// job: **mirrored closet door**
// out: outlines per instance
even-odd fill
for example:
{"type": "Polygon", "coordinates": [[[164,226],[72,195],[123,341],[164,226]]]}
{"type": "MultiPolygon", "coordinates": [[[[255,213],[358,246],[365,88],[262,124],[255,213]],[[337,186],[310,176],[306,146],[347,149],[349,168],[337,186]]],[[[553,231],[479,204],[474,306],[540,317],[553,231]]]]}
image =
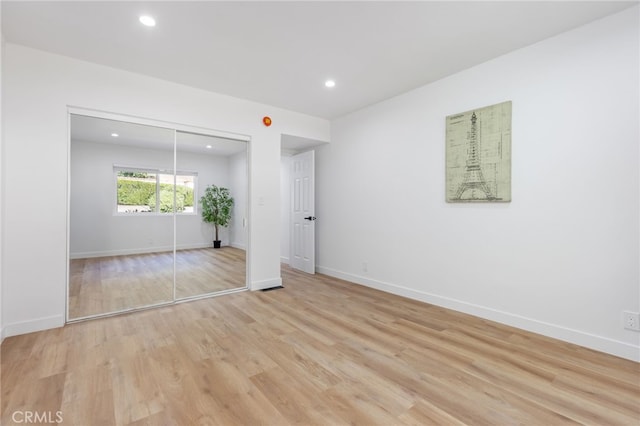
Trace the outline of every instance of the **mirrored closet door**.
{"type": "Polygon", "coordinates": [[[176,135],[176,194],[177,210],[182,212],[176,215],[176,299],[182,299],[233,290],[246,283],[245,235],[247,187],[247,144],[240,141],[192,133],[178,131],[176,135]],[[211,209],[214,217],[221,216],[221,223],[225,223],[224,212],[225,205],[229,207],[228,226],[218,225],[218,238],[216,239],[216,223],[203,221],[203,210],[211,209]],[[188,194],[188,187],[194,187],[197,195],[192,208],[181,206],[183,193],[188,194]],[[202,200],[207,192],[207,188],[215,189],[209,193],[221,196],[213,205],[202,200]],[[215,241],[219,241],[219,247],[212,249],[215,241]]]}
{"type": "Polygon", "coordinates": [[[246,288],[246,257],[244,252],[246,235],[247,155],[247,142],[177,131],[173,129],[72,114],[70,118],[70,221],[69,246],[68,321],[172,303],[179,299],[195,298],[246,288]],[[213,249],[214,225],[203,221],[200,199],[209,185],[227,188],[234,202],[227,227],[219,227],[222,243],[219,249],[213,249]]]}

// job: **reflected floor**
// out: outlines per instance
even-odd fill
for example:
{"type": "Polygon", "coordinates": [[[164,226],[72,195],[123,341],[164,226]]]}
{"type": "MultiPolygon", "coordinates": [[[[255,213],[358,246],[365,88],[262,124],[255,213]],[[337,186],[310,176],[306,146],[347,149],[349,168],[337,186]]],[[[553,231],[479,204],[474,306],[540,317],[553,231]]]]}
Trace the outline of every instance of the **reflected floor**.
{"type": "MultiPolygon", "coordinates": [[[[74,319],[92,315],[108,313],[172,301],[173,291],[173,252],[143,254],[70,260],[69,318],[74,319]]],[[[244,287],[246,280],[246,256],[244,250],[231,247],[224,247],[220,249],[209,248],[182,250],[176,252],[176,299],[244,287]]]]}

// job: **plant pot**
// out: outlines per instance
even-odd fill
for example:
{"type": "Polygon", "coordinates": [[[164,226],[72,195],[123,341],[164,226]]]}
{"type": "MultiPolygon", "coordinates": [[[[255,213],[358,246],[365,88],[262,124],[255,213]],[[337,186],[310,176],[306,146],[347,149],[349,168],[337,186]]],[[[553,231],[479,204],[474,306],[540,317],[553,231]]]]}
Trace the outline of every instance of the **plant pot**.
{"type": "Polygon", "coordinates": [[[219,240],[214,240],[213,242],[214,248],[221,248],[221,241],[219,240]]]}

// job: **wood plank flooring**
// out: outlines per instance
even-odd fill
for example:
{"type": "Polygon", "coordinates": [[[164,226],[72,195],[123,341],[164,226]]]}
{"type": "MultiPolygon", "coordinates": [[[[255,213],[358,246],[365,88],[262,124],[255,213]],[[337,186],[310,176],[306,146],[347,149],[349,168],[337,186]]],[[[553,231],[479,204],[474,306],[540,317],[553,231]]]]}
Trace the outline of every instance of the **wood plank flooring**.
{"type": "Polygon", "coordinates": [[[266,292],[244,292],[167,307],[69,325],[63,328],[8,338],[2,344],[1,424],[17,424],[11,418],[16,411],[61,412],[65,425],[421,425],[553,425],[576,424],[603,425],[640,425],[640,364],[423,303],[398,297],[321,275],[310,276],[284,268],[283,277],[284,288],[266,292]]]}
{"type": "MultiPolygon", "coordinates": [[[[172,301],[173,295],[173,252],[160,252],[143,254],[70,260],[69,315],[71,319],[120,311],[131,308],[141,307],[172,301]]],[[[214,248],[182,250],[176,251],[176,295],[177,299],[237,288],[244,287],[246,283],[245,251],[229,246],[218,249],[214,248]]]]}

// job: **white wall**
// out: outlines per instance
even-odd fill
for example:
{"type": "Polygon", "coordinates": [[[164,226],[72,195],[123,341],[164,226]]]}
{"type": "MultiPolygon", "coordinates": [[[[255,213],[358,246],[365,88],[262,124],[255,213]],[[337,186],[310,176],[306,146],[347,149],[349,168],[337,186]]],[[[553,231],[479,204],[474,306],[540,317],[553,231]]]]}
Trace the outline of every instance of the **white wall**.
{"type": "MultiPolygon", "coordinates": [[[[171,170],[173,166],[173,151],[167,151],[71,140],[70,160],[70,258],[79,258],[173,250],[173,217],[169,215],[115,215],[115,183],[113,165],[122,165],[171,170]]],[[[229,186],[229,161],[227,157],[178,152],[178,171],[198,172],[196,200],[200,199],[208,185],[229,186]]],[[[176,241],[178,249],[208,247],[213,243],[213,226],[202,222],[200,213],[180,215],[176,218],[176,241]]],[[[220,228],[223,245],[229,244],[228,230],[220,228]]],[[[246,176],[243,183],[246,189],[247,181],[246,176]]]]}
{"type": "Polygon", "coordinates": [[[288,264],[290,255],[290,234],[291,200],[291,185],[290,180],[291,154],[283,154],[281,158],[281,226],[280,249],[281,261],[288,264]]]}
{"type": "Polygon", "coordinates": [[[172,83],[6,43],[2,74],[3,83],[4,177],[8,183],[2,194],[5,226],[3,230],[4,250],[2,254],[3,314],[6,336],[62,325],[64,320],[66,276],[68,142],[67,109],[69,105],[205,128],[245,134],[251,136],[249,165],[251,191],[249,204],[251,233],[249,278],[252,289],[280,285],[280,141],[282,132],[320,140],[329,140],[329,123],[325,120],[231,97],[216,94],[172,83]],[[272,116],[273,125],[267,128],[261,122],[263,115],[272,116]]]}
{"type": "Polygon", "coordinates": [[[228,186],[234,199],[234,205],[232,213],[232,219],[229,228],[231,245],[237,248],[246,249],[246,229],[244,225],[244,220],[247,216],[247,205],[246,200],[248,199],[247,188],[247,157],[245,151],[229,157],[229,182],[228,186]]]}
{"type": "MultiPolygon", "coordinates": [[[[238,190],[242,187],[242,193],[238,193],[235,189],[231,188],[232,173],[230,163],[230,158],[225,156],[205,155],[182,151],[178,151],[176,161],[178,171],[193,171],[198,173],[196,197],[196,204],[204,194],[205,188],[213,184],[229,188],[231,196],[236,200],[247,195],[247,181],[246,174],[243,184],[236,184],[238,190]]],[[[195,214],[185,214],[176,216],[176,245],[178,249],[206,247],[212,247],[215,234],[214,226],[203,222],[200,210],[195,214]]],[[[235,219],[233,217],[229,227],[219,227],[219,235],[223,246],[229,245],[231,241],[230,234],[230,227],[234,225],[235,219]]]]}
{"type": "Polygon", "coordinates": [[[639,42],[638,11],[637,7],[509,54],[332,122],[332,144],[317,148],[317,176],[317,237],[318,271],[501,322],[640,361],[640,333],[622,329],[622,310],[640,311],[639,272],[639,42]],[[507,204],[446,204],[445,199],[444,139],[445,116],[509,100],[513,101],[512,187],[513,201],[507,204]]]}
{"type": "MultiPolygon", "coordinates": [[[[2,80],[2,66],[3,62],[5,41],[1,29],[2,16],[1,11],[2,7],[0,7],[0,193],[5,193],[4,181],[4,134],[2,120],[2,105],[3,101],[2,80]]],[[[4,203],[0,203],[0,208],[0,345],[4,338],[4,335],[2,302],[3,286],[3,263],[4,231],[4,203]]]]}

